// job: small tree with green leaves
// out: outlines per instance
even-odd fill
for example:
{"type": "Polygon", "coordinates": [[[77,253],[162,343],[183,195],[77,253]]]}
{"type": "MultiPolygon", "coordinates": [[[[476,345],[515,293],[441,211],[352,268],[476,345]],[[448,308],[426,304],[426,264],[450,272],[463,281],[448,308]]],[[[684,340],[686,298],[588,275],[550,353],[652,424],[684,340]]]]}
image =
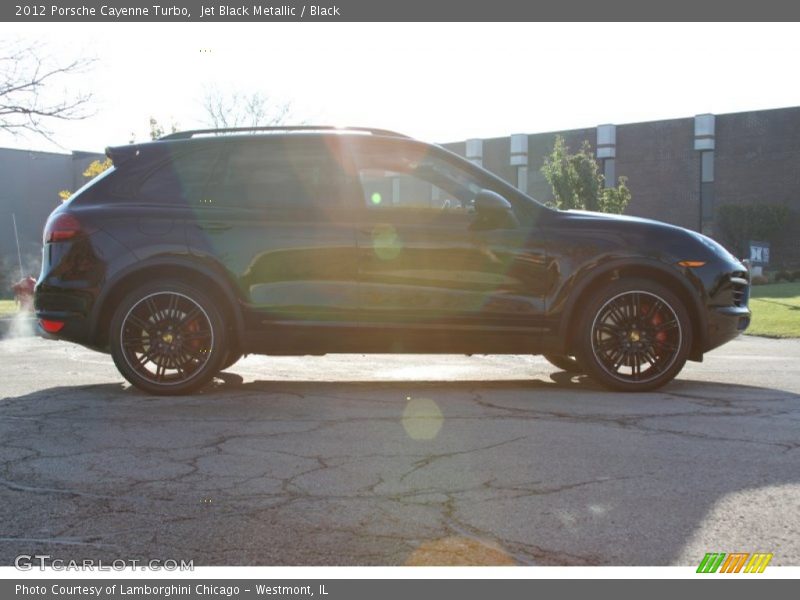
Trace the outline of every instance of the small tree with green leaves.
{"type": "Polygon", "coordinates": [[[622,214],[625,210],[631,199],[631,193],[626,184],[628,179],[623,176],[619,176],[616,187],[609,187],[603,188],[600,195],[598,208],[600,212],[618,214],[622,214]]]}
{"type": "Polygon", "coordinates": [[[552,187],[555,205],[562,209],[579,209],[620,214],[624,211],[631,199],[631,194],[626,184],[627,180],[624,176],[619,178],[616,187],[605,187],[605,177],[600,173],[589,142],[585,140],[577,154],[571,154],[562,136],[557,136],[553,150],[545,159],[541,171],[552,187]]]}

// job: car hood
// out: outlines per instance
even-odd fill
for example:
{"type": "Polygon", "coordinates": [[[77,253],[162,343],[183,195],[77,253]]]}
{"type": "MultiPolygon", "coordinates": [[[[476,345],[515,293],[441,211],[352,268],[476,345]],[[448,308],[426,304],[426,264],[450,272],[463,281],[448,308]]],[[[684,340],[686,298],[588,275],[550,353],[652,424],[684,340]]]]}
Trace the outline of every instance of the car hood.
{"type": "Polygon", "coordinates": [[[570,209],[558,211],[559,216],[567,220],[590,222],[596,222],[605,224],[618,223],[623,226],[627,224],[634,226],[640,226],[664,228],[679,231],[688,231],[687,229],[652,219],[627,215],[613,214],[590,211],[570,209]]]}

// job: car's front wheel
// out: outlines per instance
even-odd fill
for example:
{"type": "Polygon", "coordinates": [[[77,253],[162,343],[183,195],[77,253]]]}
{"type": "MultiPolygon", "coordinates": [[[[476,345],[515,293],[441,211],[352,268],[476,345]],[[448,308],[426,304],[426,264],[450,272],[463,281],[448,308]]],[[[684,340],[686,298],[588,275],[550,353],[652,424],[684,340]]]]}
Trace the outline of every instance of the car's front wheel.
{"type": "Polygon", "coordinates": [[[692,343],[691,323],[687,310],[679,298],[663,285],[645,279],[619,279],[592,293],[582,307],[575,346],[577,360],[585,368],[588,375],[606,387],[621,391],[633,392],[654,390],[672,380],[685,365],[692,343]]]}
{"type": "Polygon", "coordinates": [[[134,289],[125,296],[115,312],[111,322],[110,341],[112,357],[121,374],[133,385],[149,393],[161,395],[176,395],[189,393],[202,387],[218,372],[226,357],[226,332],[220,311],[206,294],[191,285],[163,280],[156,281],[134,289]]]}

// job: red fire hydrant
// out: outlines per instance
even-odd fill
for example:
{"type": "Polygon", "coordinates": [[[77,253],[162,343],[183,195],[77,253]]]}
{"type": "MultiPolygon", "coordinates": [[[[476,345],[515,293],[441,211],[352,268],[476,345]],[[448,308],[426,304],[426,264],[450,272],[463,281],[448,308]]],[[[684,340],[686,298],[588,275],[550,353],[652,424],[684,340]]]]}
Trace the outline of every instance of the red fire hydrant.
{"type": "Polygon", "coordinates": [[[36,280],[33,276],[29,276],[12,285],[12,289],[15,297],[15,300],[20,311],[27,312],[32,312],[33,308],[33,296],[36,280]]]}

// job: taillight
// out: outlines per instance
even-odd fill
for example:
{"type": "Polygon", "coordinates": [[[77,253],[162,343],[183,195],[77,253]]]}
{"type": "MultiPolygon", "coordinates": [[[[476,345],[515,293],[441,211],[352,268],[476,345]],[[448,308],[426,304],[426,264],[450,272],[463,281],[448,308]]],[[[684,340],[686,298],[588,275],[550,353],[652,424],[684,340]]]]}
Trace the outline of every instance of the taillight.
{"type": "Polygon", "coordinates": [[[82,234],[83,230],[79,221],[74,215],[67,213],[59,213],[49,217],[44,229],[43,237],[44,243],[59,242],[72,239],[82,234]]]}
{"type": "Polygon", "coordinates": [[[66,324],[62,321],[56,321],[52,320],[40,319],[39,322],[42,327],[46,332],[51,333],[58,333],[66,324]]]}

